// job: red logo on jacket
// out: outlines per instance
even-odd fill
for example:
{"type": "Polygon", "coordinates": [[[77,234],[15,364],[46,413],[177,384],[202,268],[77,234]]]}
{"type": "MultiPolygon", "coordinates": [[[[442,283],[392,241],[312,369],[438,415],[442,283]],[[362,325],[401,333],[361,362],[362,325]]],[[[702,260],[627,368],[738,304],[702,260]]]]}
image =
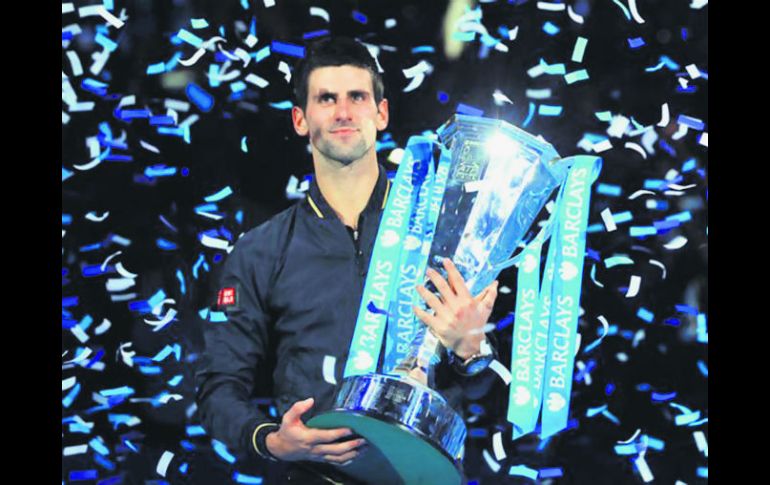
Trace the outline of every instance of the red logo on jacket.
{"type": "Polygon", "coordinates": [[[218,306],[223,306],[234,305],[236,301],[236,293],[235,288],[229,287],[231,288],[223,288],[219,290],[217,302],[218,306]]]}

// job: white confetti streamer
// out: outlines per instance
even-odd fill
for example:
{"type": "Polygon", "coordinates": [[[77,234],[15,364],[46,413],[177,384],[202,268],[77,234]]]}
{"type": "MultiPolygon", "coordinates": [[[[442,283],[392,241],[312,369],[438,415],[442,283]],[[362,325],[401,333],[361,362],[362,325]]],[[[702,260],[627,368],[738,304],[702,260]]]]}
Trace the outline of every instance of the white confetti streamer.
{"type": "Polygon", "coordinates": [[[617,441],[617,444],[629,444],[633,442],[640,433],[641,429],[638,428],[630,438],[624,441],[617,441]]]}
{"type": "Polygon", "coordinates": [[[641,455],[635,459],[634,462],[642,478],[645,483],[651,482],[654,478],[654,477],[645,459],[643,454],[639,454],[641,455]]]}
{"type": "Polygon", "coordinates": [[[685,68],[688,74],[693,80],[698,78],[702,76],[699,70],[695,64],[691,64],[685,67],[685,68]]]}
{"type": "Polygon", "coordinates": [[[182,400],[183,396],[179,394],[164,394],[158,398],[158,401],[163,404],[167,404],[170,400],[177,401],[182,400]]]}
{"type": "Polygon", "coordinates": [[[607,133],[610,137],[621,138],[626,131],[627,127],[629,126],[630,120],[622,115],[617,115],[612,118],[609,128],[607,129],[607,133]]]}
{"type": "Polygon", "coordinates": [[[75,325],[70,329],[72,334],[82,343],[86,343],[89,339],[89,337],[85,332],[79,325],[75,325]]]}
{"type": "Polygon", "coordinates": [[[283,61],[280,61],[278,68],[280,72],[284,73],[286,82],[289,83],[291,79],[291,72],[289,67],[287,63],[283,61]]]}
{"type": "Polygon", "coordinates": [[[555,12],[560,11],[564,11],[566,7],[565,4],[561,3],[539,2],[537,2],[537,8],[541,10],[555,12]]]}
{"type": "Polygon", "coordinates": [[[517,26],[513,28],[508,30],[508,37],[509,41],[512,41],[516,39],[518,34],[519,26],[517,26]]]}
{"type": "Polygon", "coordinates": [[[502,433],[498,430],[493,436],[493,449],[495,456],[496,461],[501,461],[506,458],[506,454],[502,442],[502,433]]]}
{"type": "Polygon", "coordinates": [[[695,9],[701,9],[708,4],[708,0],[692,0],[691,5],[690,3],[690,8],[695,9]]]}
{"type": "Polygon", "coordinates": [[[645,20],[639,15],[636,4],[636,0],[628,0],[629,8],[632,17],[637,23],[641,24],[645,23],[645,20]]]}
{"type": "Polygon", "coordinates": [[[187,59],[179,59],[179,63],[185,67],[189,67],[195,64],[205,53],[205,49],[201,47],[201,48],[197,49],[193,55],[187,59]]]}
{"type": "Polygon", "coordinates": [[[665,281],[666,275],[666,267],[661,262],[656,260],[651,259],[650,258],[649,263],[659,267],[662,269],[662,279],[664,279],[665,281]]]}
{"type": "Polygon", "coordinates": [[[704,453],[704,457],[708,457],[708,445],[704,433],[701,431],[695,431],[693,434],[694,439],[698,450],[704,453]]]}
{"type": "Polygon", "coordinates": [[[160,476],[165,477],[167,472],[168,467],[170,463],[174,456],[174,453],[165,450],[158,462],[156,467],[156,471],[160,476]]]}
{"type": "Polygon", "coordinates": [[[64,364],[73,364],[82,362],[90,356],[92,352],[91,348],[86,347],[83,351],[74,358],[72,360],[66,361],[65,360],[64,364]]]}
{"type": "Polygon", "coordinates": [[[501,466],[500,464],[496,462],[486,449],[484,449],[482,453],[484,459],[487,465],[492,471],[496,473],[500,470],[501,466]]]}
{"type": "Polygon", "coordinates": [[[124,26],[124,22],[120,19],[116,17],[110,12],[102,5],[99,5],[96,9],[98,15],[102,16],[109,24],[118,29],[122,28],[124,26]]]}
{"type": "Polygon", "coordinates": [[[433,70],[433,66],[425,60],[421,60],[418,64],[409,68],[401,70],[406,78],[411,79],[411,82],[401,91],[406,92],[410,92],[416,89],[421,85],[425,78],[426,74],[430,74],[433,70]]]}
{"type": "Polygon", "coordinates": [[[330,22],[330,17],[328,11],[322,8],[318,7],[310,7],[309,12],[311,16],[315,16],[323,18],[327,23],[330,22]]]}
{"type": "Polygon", "coordinates": [[[592,145],[592,150],[596,153],[600,153],[613,148],[612,144],[609,139],[607,139],[600,142],[592,145]]]}
{"type": "Polygon", "coordinates": [[[163,305],[168,304],[172,305],[176,303],[174,299],[170,298],[167,298],[158,303],[152,308],[151,313],[159,317],[162,310],[163,305]]]}
{"type": "Polygon", "coordinates": [[[162,319],[158,320],[152,320],[144,319],[144,322],[153,327],[153,331],[155,332],[159,331],[172,322],[177,313],[175,309],[171,308],[162,319]]]}
{"type": "Polygon", "coordinates": [[[688,126],[684,124],[678,124],[678,128],[676,132],[672,135],[672,139],[677,140],[681,139],[683,137],[687,134],[688,130],[688,126]]]}
{"type": "Polygon", "coordinates": [[[602,220],[603,220],[607,232],[611,232],[616,231],[617,227],[612,214],[609,208],[605,208],[601,213],[602,220]]]}
{"type": "Polygon", "coordinates": [[[132,278],[109,278],[106,283],[106,290],[109,292],[120,292],[125,290],[135,285],[135,280],[132,278]]]}
{"type": "Polygon", "coordinates": [[[78,56],[75,51],[67,50],[66,54],[71,66],[72,70],[72,75],[75,77],[79,76],[83,74],[83,70],[82,65],[78,56]]]}
{"type": "Polygon", "coordinates": [[[511,381],[511,375],[508,369],[501,363],[496,359],[489,364],[489,368],[495,372],[504,381],[506,385],[509,385],[511,381]]]}
{"type": "Polygon", "coordinates": [[[494,91],[493,95],[494,101],[496,105],[501,106],[505,103],[513,104],[513,102],[504,94],[498,89],[494,91]]]}
{"type": "Polygon", "coordinates": [[[624,148],[627,148],[633,150],[641,155],[643,159],[647,159],[647,154],[642,147],[638,144],[634,142],[627,142],[624,144],[624,148]]]}
{"type": "Polygon", "coordinates": [[[645,333],[644,329],[639,329],[634,335],[634,336],[632,340],[632,348],[636,348],[641,341],[644,340],[646,334],[645,333]]]}
{"type": "Polygon", "coordinates": [[[703,132],[698,139],[698,143],[703,146],[708,147],[708,132],[703,132]]]}
{"type": "Polygon", "coordinates": [[[569,18],[575,22],[575,23],[582,24],[584,23],[584,18],[573,11],[571,4],[567,7],[567,11],[569,18]]]}
{"type": "Polygon", "coordinates": [[[71,456],[86,453],[88,450],[88,444],[84,444],[80,445],[68,446],[63,449],[63,456],[71,456]]]}
{"type": "Polygon", "coordinates": [[[697,187],[697,184],[691,184],[683,186],[678,184],[673,183],[669,183],[668,187],[675,190],[686,190],[697,187]]]}
{"type": "Polygon", "coordinates": [[[661,119],[657,124],[656,126],[662,127],[666,127],[669,123],[670,119],[668,103],[664,103],[661,107],[661,119]]]}
{"type": "Polygon", "coordinates": [[[211,237],[205,234],[203,234],[200,241],[202,245],[208,247],[216,249],[222,249],[227,250],[230,246],[229,242],[226,240],[211,237]]]}
{"type": "Polygon", "coordinates": [[[634,200],[642,195],[656,195],[656,193],[652,191],[646,190],[637,190],[627,198],[630,200],[634,200]]]}
{"type": "Polygon", "coordinates": [[[62,14],[73,12],[74,12],[74,4],[72,3],[62,3],[62,14]]]}
{"type": "Polygon", "coordinates": [[[119,353],[121,354],[121,358],[124,363],[130,367],[133,367],[134,363],[133,360],[133,356],[136,355],[136,351],[126,350],[132,346],[132,342],[127,342],[119,346],[119,353]]]}
{"type": "Polygon", "coordinates": [[[251,73],[246,76],[245,81],[253,84],[260,88],[268,87],[269,82],[263,78],[253,73],[251,73]]]}
{"type": "Polygon", "coordinates": [[[337,384],[335,373],[336,357],[329,355],[325,355],[323,362],[323,376],[325,381],[330,384],[335,385],[337,384]]]}
{"type": "Polygon", "coordinates": [[[621,362],[627,362],[628,360],[628,356],[627,354],[623,352],[620,352],[616,354],[616,356],[617,360],[621,362]]]}
{"type": "Polygon", "coordinates": [[[140,145],[147,150],[157,154],[161,153],[160,152],[160,150],[156,147],[142,140],[140,140],[140,145]]]}
{"type": "Polygon", "coordinates": [[[94,331],[95,335],[100,335],[106,332],[111,326],[111,321],[106,318],[104,318],[100,325],[95,328],[94,331]]]}
{"type": "Polygon", "coordinates": [[[100,8],[104,8],[103,5],[91,5],[87,6],[78,8],[78,13],[79,17],[84,18],[82,17],[96,16],[100,15],[99,10],[100,8]]]}
{"type": "Polygon", "coordinates": [[[132,273],[127,270],[123,267],[122,262],[118,262],[116,266],[116,269],[119,274],[125,278],[135,278],[139,275],[138,274],[132,273]]]}
{"type": "Polygon", "coordinates": [[[664,245],[665,248],[669,250],[674,250],[679,249],[686,245],[689,240],[685,237],[680,235],[675,238],[664,245]]]}
{"type": "Polygon", "coordinates": [[[97,216],[95,212],[93,211],[89,211],[85,216],[86,219],[95,222],[101,222],[105,220],[109,215],[109,211],[105,211],[101,216],[97,216]]]}
{"type": "Polygon", "coordinates": [[[397,23],[396,19],[390,18],[388,19],[386,19],[384,24],[386,29],[390,29],[396,26],[398,24],[397,23]]]}
{"type": "Polygon", "coordinates": [[[66,379],[63,379],[61,383],[62,389],[62,391],[68,390],[74,386],[76,382],[76,378],[77,377],[73,376],[66,379]]]}
{"type": "Polygon", "coordinates": [[[625,296],[626,298],[630,298],[634,297],[638,294],[640,287],[641,282],[641,278],[636,275],[632,275],[630,281],[629,286],[627,292],[625,296]]]}
{"type": "Polygon", "coordinates": [[[268,8],[275,6],[275,0],[263,0],[264,5],[267,9],[268,8]]]}

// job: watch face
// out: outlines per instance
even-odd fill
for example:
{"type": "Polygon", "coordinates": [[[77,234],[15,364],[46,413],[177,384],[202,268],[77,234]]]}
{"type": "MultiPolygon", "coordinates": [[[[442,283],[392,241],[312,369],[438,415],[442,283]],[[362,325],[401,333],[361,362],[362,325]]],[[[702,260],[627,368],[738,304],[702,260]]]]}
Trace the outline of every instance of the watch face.
{"type": "Polygon", "coordinates": [[[488,367],[492,360],[492,355],[488,355],[486,356],[480,356],[472,360],[466,367],[466,372],[469,374],[475,374],[479,373],[488,367]]]}

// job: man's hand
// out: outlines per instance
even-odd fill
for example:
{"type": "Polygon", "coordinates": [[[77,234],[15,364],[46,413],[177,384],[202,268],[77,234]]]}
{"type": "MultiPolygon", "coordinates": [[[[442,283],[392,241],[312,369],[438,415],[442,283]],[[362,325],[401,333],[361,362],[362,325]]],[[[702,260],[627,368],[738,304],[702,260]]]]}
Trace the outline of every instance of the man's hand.
{"type": "Polygon", "coordinates": [[[279,429],[267,435],[265,442],[269,452],[278,459],[286,461],[292,461],[305,460],[330,463],[340,465],[346,465],[362,452],[366,443],[364,439],[358,439],[337,443],[335,441],[353,434],[350,429],[342,428],[324,430],[306,427],[299,417],[313,407],[313,397],[302,401],[295,402],[292,406],[284,415],[279,429]]]}
{"type": "Polygon", "coordinates": [[[472,297],[456,267],[449,258],[444,258],[443,262],[448,275],[448,282],[435,270],[428,268],[426,274],[440,293],[441,299],[429,291],[422,285],[417,286],[418,292],[435,314],[433,315],[413,305],[416,316],[432,330],[446,348],[451,349],[459,358],[466,359],[479,352],[481,343],[485,338],[483,328],[490,317],[497,294],[498,281],[494,281],[476,297],[472,297]]]}

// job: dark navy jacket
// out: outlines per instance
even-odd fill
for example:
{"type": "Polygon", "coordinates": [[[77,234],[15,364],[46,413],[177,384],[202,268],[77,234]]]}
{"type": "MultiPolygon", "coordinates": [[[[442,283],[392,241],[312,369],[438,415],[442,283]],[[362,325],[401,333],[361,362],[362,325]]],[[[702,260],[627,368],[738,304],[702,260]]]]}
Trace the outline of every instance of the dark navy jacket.
{"type": "MultiPolygon", "coordinates": [[[[335,357],[335,379],[341,382],[379,223],[391,185],[381,164],[379,177],[369,201],[359,218],[357,233],[345,226],[322,196],[315,180],[311,184],[306,198],[243,235],[237,242],[224,264],[220,288],[234,290],[235,302],[222,306],[228,321],[220,323],[207,322],[204,331],[205,346],[196,373],[196,396],[202,424],[211,437],[223,442],[237,455],[257,457],[250,440],[258,424],[278,420],[263,414],[252,401],[255,396],[274,395],[279,417],[297,401],[315,397],[314,407],[301,418],[305,420],[331,407],[335,389],[323,376],[324,356],[335,357]],[[271,372],[273,389],[257,389],[255,383],[262,381],[271,372]]],[[[442,361],[436,372],[436,387],[460,413],[462,396],[477,398],[490,388],[489,370],[474,378],[461,377],[442,361]]]]}

